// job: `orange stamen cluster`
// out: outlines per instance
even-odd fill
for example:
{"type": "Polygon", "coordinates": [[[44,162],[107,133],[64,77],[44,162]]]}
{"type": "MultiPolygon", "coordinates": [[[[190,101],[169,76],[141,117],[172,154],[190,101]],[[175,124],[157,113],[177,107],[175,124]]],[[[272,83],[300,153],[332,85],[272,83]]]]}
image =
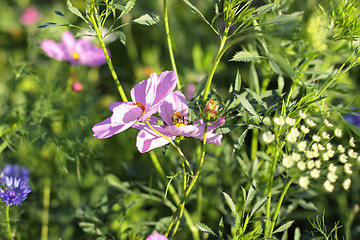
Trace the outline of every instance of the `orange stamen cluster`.
{"type": "Polygon", "coordinates": [[[74,60],[78,60],[79,58],[79,54],[78,53],[74,51],[72,54],[74,59],[74,60]]]}
{"type": "Polygon", "coordinates": [[[139,101],[138,101],[135,103],[133,104],[139,106],[142,110],[144,113],[145,109],[145,108],[143,104],[139,101]]]}

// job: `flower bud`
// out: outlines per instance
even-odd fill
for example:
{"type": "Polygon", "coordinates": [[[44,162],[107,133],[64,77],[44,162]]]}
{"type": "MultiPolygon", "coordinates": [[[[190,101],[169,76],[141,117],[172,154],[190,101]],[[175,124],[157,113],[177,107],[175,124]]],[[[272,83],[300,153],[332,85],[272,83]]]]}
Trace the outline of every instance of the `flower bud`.
{"type": "Polygon", "coordinates": [[[216,121],[218,118],[218,112],[219,106],[217,101],[213,100],[208,100],[206,103],[206,105],[203,112],[203,119],[207,120],[208,121],[216,121]]]}
{"type": "Polygon", "coordinates": [[[74,82],[72,85],[72,89],[77,92],[78,92],[82,91],[83,87],[81,83],[79,82],[74,82]]]}

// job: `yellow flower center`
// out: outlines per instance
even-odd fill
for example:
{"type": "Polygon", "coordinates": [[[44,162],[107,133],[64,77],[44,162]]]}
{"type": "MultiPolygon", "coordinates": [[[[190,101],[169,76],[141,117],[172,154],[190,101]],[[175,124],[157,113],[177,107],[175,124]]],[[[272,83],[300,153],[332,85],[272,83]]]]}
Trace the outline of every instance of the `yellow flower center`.
{"type": "Polygon", "coordinates": [[[185,125],[185,122],[184,118],[180,112],[175,112],[173,115],[172,119],[173,123],[176,127],[181,127],[179,126],[185,125]]]}
{"type": "Polygon", "coordinates": [[[76,52],[74,52],[72,53],[74,60],[78,60],[79,58],[79,54],[76,52]]]}

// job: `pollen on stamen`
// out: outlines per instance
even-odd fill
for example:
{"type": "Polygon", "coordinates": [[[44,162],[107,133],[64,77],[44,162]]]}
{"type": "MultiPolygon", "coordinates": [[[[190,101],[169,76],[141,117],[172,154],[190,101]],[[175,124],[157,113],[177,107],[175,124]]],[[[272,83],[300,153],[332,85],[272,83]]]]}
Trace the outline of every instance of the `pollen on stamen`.
{"type": "Polygon", "coordinates": [[[79,54],[76,52],[74,52],[72,53],[74,60],[78,60],[79,58],[79,54]]]}
{"type": "Polygon", "coordinates": [[[142,110],[144,113],[145,109],[145,108],[143,104],[139,101],[138,101],[135,103],[133,104],[139,106],[142,110]]]}

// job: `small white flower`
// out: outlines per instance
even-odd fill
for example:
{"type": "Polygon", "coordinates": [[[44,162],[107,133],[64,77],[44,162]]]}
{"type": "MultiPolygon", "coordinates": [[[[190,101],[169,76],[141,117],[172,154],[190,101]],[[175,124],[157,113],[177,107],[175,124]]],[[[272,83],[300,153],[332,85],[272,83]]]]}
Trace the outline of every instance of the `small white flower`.
{"type": "Polygon", "coordinates": [[[294,126],[296,123],[296,119],[288,117],[286,117],[285,122],[288,126],[294,126]]]}
{"type": "Polygon", "coordinates": [[[326,180],[323,185],[326,191],[331,192],[334,190],[334,187],[329,180],[326,180]]]}
{"type": "Polygon", "coordinates": [[[339,157],[339,161],[342,163],[346,163],[348,159],[348,158],[345,154],[341,154],[339,157]]]}
{"type": "Polygon", "coordinates": [[[332,144],[331,143],[327,143],[326,148],[328,150],[332,149],[332,144]]]}
{"type": "Polygon", "coordinates": [[[299,179],[299,186],[303,189],[308,189],[310,182],[309,177],[307,176],[301,176],[299,179]]]}
{"type": "Polygon", "coordinates": [[[309,119],[306,120],[307,125],[311,127],[315,127],[316,125],[316,124],[313,120],[309,119]]]}
{"type": "Polygon", "coordinates": [[[330,172],[335,173],[337,169],[337,167],[332,163],[331,163],[328,168],[330,172]]]}
{"type": "Polygon", "coordinates": [[[310,172],[310,175],[311,177],[316,179],[320,177],[320,170],[315,168],[316,169],[312,169],[310,172]]]}
{"type": "Polygon", "coordinates": [[[319,169],[321,166],[321,161],[320,160],[316,160],[315,163],[315,167],[319,169]]]}
{"type": "Polygon", "coordinates": [[[318,149],[321,151],[325,150],[325,147],[323,145],[319,144],[316,145],[318,145],[318,149]]]}
{"type": "Polygon", "coordinates": [[[312,140],[315,142],[319,142],[321,139],[322,138],[318,135],[316,134],[312,136],[312,140]]]}
{"type": "Polygon", "coordinates": [[[334,150],[328,150],[327,152],[329,157],[332,158],[334,156],[335,152],[334,150]]]}
{"type": "Polygon", "coordinates": [[[275,137],[274,133],[273,135],[271,131],[266,131],[268,132],[263,133],[263,139],[266,144],[270,144],[271,143],[275,140],[275,137]]]}
{"type": "Polygon", "coordinates": [[[319,144],[316,143],[312,144],[311,148],[314,152],[318,152],[319,150],[318,145],[319,144]]]}
{"type": "Polygon", "coordinates": [[[329,181],[332,183],[336,182],[336,181],[338,177],[336,174],[337,173],[329,172],[327,175],[328,182],[329,181]]]}
{"type": "Polygon", "coordinates": [[[324,161],[328,161],[330,158],[328,152],[325,152],[325,154],[324,152],[322,156],[324,161]]]}
{"type": "Polygon", "coordinates": [[[307,142],[305,141],[301,141],[297,146],[299,152],[304,152],[307,146],[307,142]]]}
{"type": "Polygon", "coordinates": [[[330,134],[326,133],[327,132],[322,132],[322,135],[323,139],[330,139],[330,134]]]}
{"type": "Polygon", "coordinates": [[[292,128],[288,134],[287,133],[286,139],[291,143],[295,143],[300,134],[297,128],[292,128]]]}
{"type": "Polygon", "coordinates": [[[306,157],[310,159],[314,158],[315,156],[314,157],[314,152],[310,150],[306,150],[305,153],[306,157]]]}
{"type": "Polygon", "coordinates": [[[335,129],[334,133],[336,137],[339,137],[339,139],[342,135],[342,130],[338,128],[336,129],[335,129]]]}
{"type": "Polygon", "coordinates": [[[283,157],[282,163],[285,168],[291,168],[294,164],[294,162],[291,156],[286,154],[284,154],[283,157]]]}
{"type": "Polygon", "coordinates": [[[283,126],[285,123],[285,121],[283,117],[281,116],[279,117],[275,117],[274,119],[274,123],[279,126],[283,126]]]}
{"type": "Polygon", "coordinates": [[[302,112],[302,110],[300,110],[299,113],[299,117],[303,119],[305,119],[307,117],[306,113],[302,112]]]}
{"type": "Polygon", "coordinates": [[[301,132],[304,134],[306,134],[310,132],[310,129],[308,128],[304,125],[303,124],[300,128],[301,132]]]}
{"type": "Polygon", "coordinates": [[[333,124],[331,123],[326,119],[325,118],[324,122],[327,127],[333,127],[333,124]]]}
{"type": "Polygon", "coordinates": [[[339,144],[337,148],[340,153],[344,153],[345,152],[345,148],[340,144],[340,146],[339,144]]]}
{"type": "Polygon", "coordinates": [[[342,185],[345,190],[348,190],[350,188],[351,184],[351,179],[350,178],[346,178],[348,179],[344,180],[343,185],[342,185]]]}
{"type": "Polygon", "coordinates": [[[355,141],[353,137],[351,137],[349,141],[349,145],[352,147],[353,147],[357,146],[355,145],[355,141]]]}
{"type": "Polygon", "coordinates": [[[349,157],[353,158],[357,158],[358,157],[358,153],[353,150],[354,149],[349,149],[348,152],[349,157]]]}
{"type": "Polygon", "coordinates": [[[292,155],[291,156],[293,161],[296,162],[300,160],[301,158],[301,154],[300,154],[296,152],[292,152],[292,155]]]}
{"type": "Polygon", "coordinates": [[[307,168],[311,170],[312,169],[315,167],[315,161],[314,160],[311,160],[307,161],[307,168]]]}
{"type": "Polygon", "coordinates": [[[305,171],[306,169],[306,163],[303,161],[298,161],[297,164],[298,169],[301,171],[305,171]]]}
{"type": "Polygon", "coordinates": [[[351,163],[347,163],[344,165],[344,169],[345,173],[350,175],[354,173],[353,172],[351,169],[352,165],[351,163]]]}

